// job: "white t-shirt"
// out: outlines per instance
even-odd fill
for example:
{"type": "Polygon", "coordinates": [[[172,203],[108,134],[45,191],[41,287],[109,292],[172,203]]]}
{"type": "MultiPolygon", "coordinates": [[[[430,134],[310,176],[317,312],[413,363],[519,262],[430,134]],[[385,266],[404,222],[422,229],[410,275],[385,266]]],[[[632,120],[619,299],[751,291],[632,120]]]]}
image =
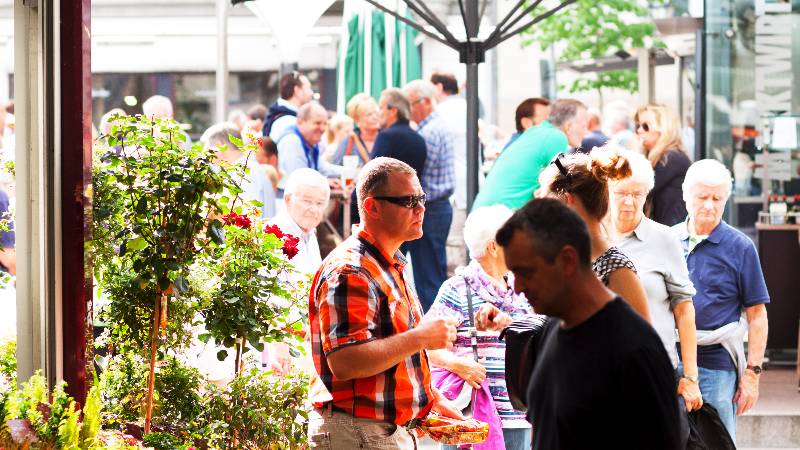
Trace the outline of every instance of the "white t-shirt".
{"type": "Polygon", "coordinates": [[[465,209],[467,204],[467,131],[466,127],[467,105],[466,101],[463,97],[455,96],[449,96],[436,105],[436,110],[441,118],[445,122],[453,137],[454,166],[455,172],[455,182],[453,198],[455,203],[456,208],[465,209]]]}

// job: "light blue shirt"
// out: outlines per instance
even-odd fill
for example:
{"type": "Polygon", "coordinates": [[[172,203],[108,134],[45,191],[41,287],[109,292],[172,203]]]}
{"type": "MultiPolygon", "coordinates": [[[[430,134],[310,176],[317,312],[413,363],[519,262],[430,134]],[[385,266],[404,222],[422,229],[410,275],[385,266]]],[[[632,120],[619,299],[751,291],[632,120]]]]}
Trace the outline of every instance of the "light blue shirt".
{"type": "Polygon", "coordinates": [[[296,170],[302,168],[309,168],[317,170],[322,174],[328,177],[337,177],[341,176],[342,170],[342,166],[332,164],[319,157],[319,151],[317,145],[311,146],[306,143],[295,126],[289,128],[286,132],[277,142],[279,170],[284,174],[279,183],[279,189],[283,189],[286,181],[291,174],[296,170]]]}

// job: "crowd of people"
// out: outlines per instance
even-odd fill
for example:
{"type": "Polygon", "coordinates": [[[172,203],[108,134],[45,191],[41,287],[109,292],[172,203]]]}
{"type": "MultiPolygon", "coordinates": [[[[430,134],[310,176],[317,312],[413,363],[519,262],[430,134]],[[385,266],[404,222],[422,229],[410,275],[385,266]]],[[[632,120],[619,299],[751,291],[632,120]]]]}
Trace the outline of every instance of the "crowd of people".
{"type": "MultiPolygon", "coordinates": [[[[466,104],[454,76],[442,72],[372,96],[360,93],[348,101],[345,114],[332,114],[315,101],[308,77],[295,71],[280,78],[280,97],[273,105],[232,112],[228,122],[213,125],[199,138],[203,144],[223,148],[220,160],[249,167],[241,195],[262,204],[261,217],[302,237],[295,266],[314,278],[309,292],[308,319],[313,371],[324,389],[314,389],[309,435],[311,448],[416,448],[415,426],[429,412],[459,418],[466,414],[492,424],[484,449],[625,448],[683,449],[689,435],[688,414],[710,404],[725,427],[721,432],[735,443],[736,418],[756,404],[766,342],[768,294],[753,241],[721,219],[732,189],[729,169],[715,160],[692,161],[676,112],[663,105],[645,105],[630,113],[619,107],[603,114],[574,99],[525,98],[516,110],[516,130],[494,160],[470,211],[466,211],[466,104]],[[316,230],[333,208],[332,193],[339,193],[337,207],[352,208],[353,233],[328,254],[321,250],[316,230]],[[514,355],[499,334],[504,328],[533,318],[542,323],[526,351],[514,355]],[[509,395],[508,366],[522,358],[533,364],[522,383],[527,411],[516,410],[509,395]],[[242,154],[227,135],[239,137],[259,147],[255,155],[242,154]]],[[[264,368],[285,374],[294,364],[286,351],[272,347],[261,358],[264,368]]],[[[157,96],[145,103],[144,114],[171,118],[169,99],[157,96]]]]}

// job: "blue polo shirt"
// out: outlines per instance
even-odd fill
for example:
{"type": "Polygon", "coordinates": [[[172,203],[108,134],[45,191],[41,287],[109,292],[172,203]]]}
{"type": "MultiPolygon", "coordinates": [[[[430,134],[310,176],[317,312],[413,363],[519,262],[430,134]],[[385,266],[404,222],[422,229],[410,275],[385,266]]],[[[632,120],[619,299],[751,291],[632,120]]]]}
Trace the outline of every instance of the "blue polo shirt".
{"type": "MultiPolygon", "coordinates": [[[[769,303],[769,297],[757,251],[752,241],[744,234],[722,221],[718,225],[706,239],[699,243],[689,252],[689,234],[687,221],[672,226],[680,239],[687,262],[690,278],[697,292],[693,299],[697,330],[712,330],[739,320],[744,308],[756,305],[769,303]]],[[[698,366],[718,370],[735,370],[735,365],[728,352],[720,345],[698,347],[698,366]]]]}

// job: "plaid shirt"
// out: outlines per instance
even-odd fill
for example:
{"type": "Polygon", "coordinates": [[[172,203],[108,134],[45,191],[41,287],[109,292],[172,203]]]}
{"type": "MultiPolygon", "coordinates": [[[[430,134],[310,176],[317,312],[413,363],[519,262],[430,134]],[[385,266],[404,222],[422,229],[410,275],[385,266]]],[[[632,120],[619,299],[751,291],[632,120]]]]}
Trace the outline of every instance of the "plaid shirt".
{"type": "Polygon", "coordinates": [[[453,137],[445,122],[437,112],[433,112],[418,124],[417,131],[425,140],[427,149],[427,155],[423,172],[420,178],[423,189],[430,201],[449,197],[454,191],[454,181],[455,175],[454,160],[453,137]]]}
{"type": "Polygon", "coordinates": [[[406,261],[399,251],[391,258],[378,249],[372,236],[361,229],[357,237],[352,236],[334,250],[325,260],[313,279],[309,301],[310,337],[315,368],[330,395],[317,396],[311,400],[318,407],[332,396],[333,407],[357,417],[377,419],[402,425],[415,418],[425,416],[432,405],[429,364],[425,352],[415,353],[386,371],[370,377],[340,381],[332,374],[326,356],[346,346],[365,343],[375,339],[383,339],[412,329],[420,322],[423,313],[419,302],[404,280],[403,271],[406,261]]]}

